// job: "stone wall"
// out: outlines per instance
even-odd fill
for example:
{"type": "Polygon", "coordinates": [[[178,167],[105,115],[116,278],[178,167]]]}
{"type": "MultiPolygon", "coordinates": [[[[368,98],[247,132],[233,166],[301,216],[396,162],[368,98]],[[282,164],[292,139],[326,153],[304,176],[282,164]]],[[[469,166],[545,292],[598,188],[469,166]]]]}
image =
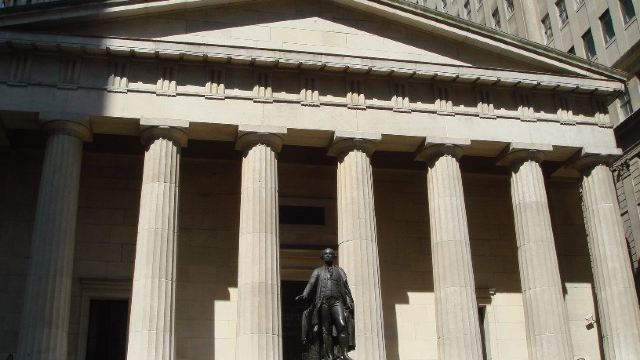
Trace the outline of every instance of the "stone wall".
{"type": "Polygon", "coordinates": [[[4,179],[3,186],[0,190],[0,334],[0,358],[4,359],[17,348],[20,314],[26,282],[26,274],[30,252],[30,242],[41,167],[42,156],[40,151],[22,150],[15,151],[7,149],[1,161],[0,178],[4,179]]]}
{"type": "MultiPolygon", "coordinates": [[[[233,359],[235,352],[235,304],[240,172],[240,161],[211,159],[184,158],[182,166],[176,319],[177,354],[179,360],[233,359]]],[[[378,228],[387,355],[388,360],[436,360],[435,319],[425,172],[413,170],[376,169],[373,174],[378,228]]],[[[69,344],[71,359],[80,359],[83,322],[83,298],[104,292],[105,296],[126,296],[127,291],[114,292],[107,284],[128,283],[132,276],[142,160],[142,156],[86,152],[83,161],[74,272],[75,276],[69,344]],[[102,285],[96,287],[91,281],[100,280],[102,285]]],[[[488,350],[494,360],[527,360],[524,319],[508,178],[501,175],[483,175],[464,173],[463,178],[472,250],[473,264],[480,305],[485,307],[488,350]]],[[[14,149],[2,161],[5,183],[0,194],[2,215],[0,248],[0,359],[15,351],[32,222],[39,178],[41,153],[36,150],[14,149]]],[[[596,329],[586,329],[584,317],[595,313],[590,269],[576,183],[553,182],[548,184],[550,203],[576,355],[592,360],[600,359],[596,329]]],[[[316,166],[281,162],[279,172],[281,203],[290,202],[335,205],[335,167],[331,165],[316,166]]],[[[327,211],[328,227],[281,226],[281,241],[286,248],[313,245],[336,244],[335,211],[327,211]]],[[[315,259],[294,266],[283,262],[283,280],[302,280],[319,261],[315,259]]]]}
{"type": "Polygon", "coordinates": [[[617,162],[616,181],[616,188],[625,234],[627,240],[637,288],[640,292],[640,275],[639,271],[640,267],[640,207],[638,206],[640,203],[640,159],[635,149],[630,149],[627,156],[617,162]]]}

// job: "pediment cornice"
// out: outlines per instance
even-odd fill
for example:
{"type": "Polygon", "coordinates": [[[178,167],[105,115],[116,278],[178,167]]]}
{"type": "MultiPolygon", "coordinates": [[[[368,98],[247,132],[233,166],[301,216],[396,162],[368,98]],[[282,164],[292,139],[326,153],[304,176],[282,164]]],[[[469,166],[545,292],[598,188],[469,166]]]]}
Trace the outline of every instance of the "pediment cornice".
{"type": "Polygon", "coordinates": [[[623,90],[623,82],[609,79],[559,75],[544,73],[515,71],[511,70],[442,64],[385,58],[365,57],[340,54],[315,53],[307,51],[255,48],[133,39],[57,35],[12,31],[0,31],[0,47],[16,49],[58,52],[79,55],[105,55],[149,59],[238,64],[290,69],[302,69],[359,75],[388,76],[422,79],[464,84],[490,85],[541,90],[552,90],[562,92],[595,93],[601,95],[616,95],[623,90]]]}
{"type": "MultiPolygon", "coordinates": [[[[533,63],[544,64],[577,75],[596,78],[601,77],[622,81],[626,79],[625,73],[560,51],[552,48],[465,20],[422,6],[403,0],[325,0],[359,11],[382,17],[394,22],[411,26],[465,43],[474,44],[489,48],[494,48],[496,52],[533,63]]],[[[46,24],[120,18],[165,12],[187,10],[210,6],[220,6],[238,3],[252,3],[265,2],[270,0],[108,0],[80,3],[76,0],[64,0],[59,2],[31,7],[27,7],[22,11],[0,11],[0,27],[19,26],[33,26],[37,27],[41,24],[46,24]]]]}

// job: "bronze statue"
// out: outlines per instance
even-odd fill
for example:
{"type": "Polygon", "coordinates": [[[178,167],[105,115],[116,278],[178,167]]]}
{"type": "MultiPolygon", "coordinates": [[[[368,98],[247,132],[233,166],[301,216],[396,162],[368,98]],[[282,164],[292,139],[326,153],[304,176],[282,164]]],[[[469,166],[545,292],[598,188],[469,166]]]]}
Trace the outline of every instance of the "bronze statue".
{"type": "Polygon", "coordinates": [[[354,302],[347,281],[347,276],[343,269],[333,264],[336,257],[334,249],[328,248],[322,252],[321,258],[325,264],[315,269],[303,293],[296,297],[295,301],[305,301],[315,292],[313,300],[303,314],[302,321],[302,341],[307,347],[307,359],[340,360],[352,360],[347,353],[355,349],[354,302]],[[334,337],[339,345],[339,351],[336,350],[334,337]]]}

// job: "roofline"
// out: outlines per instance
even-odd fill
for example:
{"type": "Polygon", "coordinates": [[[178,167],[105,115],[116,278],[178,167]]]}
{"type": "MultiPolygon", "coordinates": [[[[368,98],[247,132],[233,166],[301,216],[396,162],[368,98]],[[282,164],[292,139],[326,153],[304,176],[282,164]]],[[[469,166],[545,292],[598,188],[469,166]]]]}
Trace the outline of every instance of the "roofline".
{"type": "MultiPolygon", "coordinates": [[[[39,3],[17,8],[10,8],[0,9],[0,27],[4,27],[37,23],[95,17],[106,18],[118,16],[132,16],[164,11],[171,11],[189,9],[212,5],[219,5],[242,2],[256,2],[265,0],[94,0],[88,3],[81,0],[64,0],[47,3],[39,3]]],[[[540,55],[563,64],[625,82],[628,77],[624,71],[613,69],[604,65],[587,60],[535,42],[429,8],[403,0],[328,0],[352,7],[361,7],[367,3],[374,3],[421,17],[440,22],[447,26],[455,28],[535,54],[540,55]]]]}
{"type": "Polygon", "coordinates": [[[89,0],[60,0],[19,6],[0,9],[0,27],[6,27],[30,24],[44,24],[75,19],[106,18],[112,18],[122,16],[134,16],[155,13],[165,11],[174,11],[192,9],[205,6],[218,5],[224,5],[233,3],[253,1],[254,2],[263,0],[89,0]]]}
{"type": "Polygon", "coordinates": [[[640,73],[640,42],[637,42],[623,54],[619,58],[612,66],[627,72],[630,80],[635,74],[640,73]]]}
{"type": "Polygon", "coordinates": [[[498,84],[502,86],[526,89],[549,90],[606,96],[617,96],[624,88],[624,83],[614,79],[520,71],[495,68],[476,68],[471,66],[449,65],[413,60],[373,57],[339,53],[318,53],[288,49],[277,49],[155,40],[77,35],[61,35],[42,33],[32,33],[0,29],[0,49],[5,48],[17,51],[39,51],[59,53],[120,56],[150,59],[181,60],[244,64],[291,69],[297,68],[359,74],[393,75],[403,78],[433,79],[446,82],[456,82],[468,84],[489,85],[498,84]]]}

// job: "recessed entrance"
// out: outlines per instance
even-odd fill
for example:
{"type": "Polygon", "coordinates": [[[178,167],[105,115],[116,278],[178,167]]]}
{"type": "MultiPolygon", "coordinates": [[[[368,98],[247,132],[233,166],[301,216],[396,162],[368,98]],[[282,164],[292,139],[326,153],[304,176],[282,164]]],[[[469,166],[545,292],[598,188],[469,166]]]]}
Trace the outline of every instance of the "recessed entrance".
{"type": "Polygon", "coordinates": [[[86,360],[124,360],[126,356],[127,332],[128,300],[91,300],[90,307],[90,313],[87,342],[86,360]]]}
{"type": "Polygon", "coordinates": [[[306,282],[298,281],[283,281],[281,286],[282,306],[282,320],[283,342],[283,360],[298,360],[302,359],[302,355],[303,347],[301,341],[301,324],[302,314],[305,309],[305,304],[295,303],[295,297],[301,294],[306,286],[306,282]]]}

